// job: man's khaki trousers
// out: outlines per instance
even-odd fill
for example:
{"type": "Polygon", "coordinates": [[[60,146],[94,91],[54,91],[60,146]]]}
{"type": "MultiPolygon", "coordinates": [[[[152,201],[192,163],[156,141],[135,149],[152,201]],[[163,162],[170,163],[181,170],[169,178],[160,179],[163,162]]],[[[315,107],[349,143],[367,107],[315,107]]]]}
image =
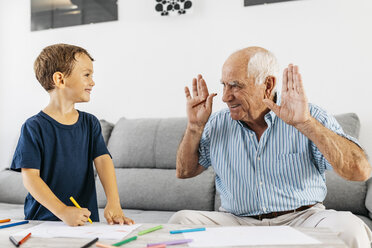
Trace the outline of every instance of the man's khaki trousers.
{"type": "Polygon", "coordinates": [[[328,228],[338,233],[339,238],[343,240],[350,248],[371,248],[372,232],[365,223],[351,212],[330,210],[326,210],[324,206],[319,203],[308,209],[298,212],[291,213],[279,216],[275,218],[269,219],[258,220],[254,218],[246,217],[239,217],[227,212],[200,211],[184,210],[175,213],[167,223],[178,224],[218,225],[229,226],[239,225],[268,226],[286,225],[294,227],[317,227],[328,228]]]}

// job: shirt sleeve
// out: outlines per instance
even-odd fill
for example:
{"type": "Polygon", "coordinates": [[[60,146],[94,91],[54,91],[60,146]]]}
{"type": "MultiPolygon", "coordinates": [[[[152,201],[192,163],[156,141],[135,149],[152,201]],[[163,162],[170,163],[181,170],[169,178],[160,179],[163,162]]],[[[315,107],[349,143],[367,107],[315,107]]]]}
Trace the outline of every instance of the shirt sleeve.
{"type": "MultiPolygon", "coordinates": [[[[318,107],[314,107],[312,110],[312,116],[316,119],[324,126],[330,130],[334,132],[340,136],[345,138],[351,141],[360,147],[362,147],[361,146],[357,139],[345,133],[340,125],[334,117],[325,111],[321,109],[318,107]]],[[[324,173],[325,170],[333,170],[332,166],[323,155],[319,150],[316,145],[312,142],[311,141],[311,146],[312,156],[316,166],[317,166],[320,172],[320,173],[324,173]]]]}
{"type": "Polygon", "coordinates": [[[41,169],[42,146],[42,142],[39,130],[37,125],[30,122],[26,122],[22,127],[20,136],[13,158],[11,166],[11,170],[20,172],[22,167],[23,168],[41,169]]]}
{"type": "Polygon", "coordinates": [[[199,147],[199,164],[204,167],[207,168],[211,165],[210,154],[210,119],[205,126],[204,130],[203,131],[202,136],[200,140],[199,147]]]}
{"type": "Polygon", "coordinates": [[[101,126],[99,121],[95,116],[93,119],[93,160],[98,157],[102,155],[107,154],[111,157],[112,157],[108,150],[103,138],[101,126]]]}

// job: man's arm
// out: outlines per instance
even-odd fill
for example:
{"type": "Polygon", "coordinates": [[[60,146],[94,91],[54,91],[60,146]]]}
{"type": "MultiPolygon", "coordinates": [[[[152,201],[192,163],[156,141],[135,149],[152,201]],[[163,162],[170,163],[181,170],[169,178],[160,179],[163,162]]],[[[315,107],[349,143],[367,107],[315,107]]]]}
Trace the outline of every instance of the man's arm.
{"type": "Polygon", "coordinates": [[[177,157],[176,174],[178,178],[190,178],[198,175],[204,171],[204,167],[198,164],[199,156],[198,150],[200,139],[203,133],[204,127],[207,122],[212,110],[212,104],[213,98],[217,94],[209,94],[207,86],[201,75],[198,75],[198,77],[193,79],[192,85],[193,97],[192,98],[188,87],[185,87],[185,92],[187,103],[187,107],[188,125],[178,150],[177,157]]]}
{"type": "Polygon", "coordinates": [[[203,129],[198,129],[194,130],[188,126],[186,130],[182,141],[179,147],[177,154],[176,174],[178,178],[189,178],[194,177],[198,175],[203,172],[205,168],[199,164],[199,157],[198,150],[199,144],[203,129]]]}
{"type": "Polygon", "coordinates": [[[127,217],[125,217],[121,207],[116,178],[114,167],[111,157],[107,154],[98,157],[94,159],[94,163],[101,182],[103,186],[107,199],[107,203],[104,212],[104,216],[109,224],[117,223],[122,225],[123,224],[130,224],[128,225],[135,224],[133,220],[127,217]]]}
{"type": "Polygon", "coordinates": [[[23,183],[25,187],[28,191],[35,199],[37,201],[65,223],[71,226],[85,225],[83,224],[88,221],[88,218],[91,214],[89,210],[85,208],[80,209],[75,207],[67,206],[57,198],[55,194],[51,191],[47,184],[40,178],[40,171],[37,169],[32,169],[22,168],[22,173],[23,183]]]}
{"type": "Polygon", "coordinates": [[[290,64],[288,68],[283,71],[282,99],[281,106],[276,105],[272,100],[265,99],[264,102],[278,117],[288,124],[293,126],[306,136],[313,142],[339,175],[348,180],[364,181],[369,178],[371,171],[371,167],[362,149],[352,142],[328,129],[310,115],[307,98],[305,94],[300,73],[298,71],[298,67],[290,64]]]}
{"type": "Polygon", "coordinates": [[[319,122],[315,118],[311,117],[306,123],[296,125],[295,127],[313,142],[338,174],[342,177],[348,180],[359,181],[366,181],[369,177],[371,172],[371,168],[363,151],[360,147],[353,142],[339,135],[325,127],[319,122]]]}

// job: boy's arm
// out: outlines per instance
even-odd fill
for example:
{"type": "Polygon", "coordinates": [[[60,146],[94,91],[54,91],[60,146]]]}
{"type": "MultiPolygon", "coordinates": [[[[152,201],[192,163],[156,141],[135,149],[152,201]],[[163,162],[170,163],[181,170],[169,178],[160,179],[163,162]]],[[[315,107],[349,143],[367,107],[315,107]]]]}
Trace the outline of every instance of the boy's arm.
{"type": "Polygon", "coordinates": [[[109,224],[117,223],[122,225],[123,224],[130,224],[128,225],[135,224],[133,220],[127,217],[125,217],[123,212],[121,208],[115,172],[113,162],[111,158],[108,154],[104,154],[94,159],[94,163],[101,182],[103,186],[106,195],[107,201],[106,208],[105,206],[104,216],[109,224]]]}
{"type": "Polygon", "coordinates": [[[47,184],[40,178],[40,171],[37,169],[22,168],[22,173],[23,183],[25,187],[30,193],[34,198],[38,202],[49,210],[56,216],[68,225],[73,226],[84,225],[84,223],[88,221],[88,218],[91,214],[89,210],[85,208],[80,209],[75,207],[67,206],[57,198],[55,194],[51,191],[47,184]]]}

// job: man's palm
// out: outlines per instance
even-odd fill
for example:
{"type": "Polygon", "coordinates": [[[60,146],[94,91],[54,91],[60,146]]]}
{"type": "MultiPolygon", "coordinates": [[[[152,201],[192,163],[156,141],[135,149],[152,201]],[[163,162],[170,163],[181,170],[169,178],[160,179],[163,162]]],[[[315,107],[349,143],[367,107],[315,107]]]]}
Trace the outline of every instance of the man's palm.
{"type": "Polygon", "coordinates": [[[207,86],[204,80],[201,75],[198,75],[198,79],[194,78],[192,84],[193,94],[192,98],[188,87],[185,87],[185,93],[187,101],[187,110],[188,120],[191,125],[195,125],[201,127],[205,125],[211,113],[212,109],[212,103],[213,97],[217,94],[209,94],[207,86]]]}
{"type": "Polygon", "coordinates": [[[307,98],[304,91],[301,76],[298,71],[298,67],[290,64],[289,67],[284,70],[283,77],[283,83],[281,97],[281,106],[276,105],[273,101],[266,99],[264,101],[271,110],[281,119],[288,124],[295,126],[302,123],[306,122],[310,117],[307,98]]]}

